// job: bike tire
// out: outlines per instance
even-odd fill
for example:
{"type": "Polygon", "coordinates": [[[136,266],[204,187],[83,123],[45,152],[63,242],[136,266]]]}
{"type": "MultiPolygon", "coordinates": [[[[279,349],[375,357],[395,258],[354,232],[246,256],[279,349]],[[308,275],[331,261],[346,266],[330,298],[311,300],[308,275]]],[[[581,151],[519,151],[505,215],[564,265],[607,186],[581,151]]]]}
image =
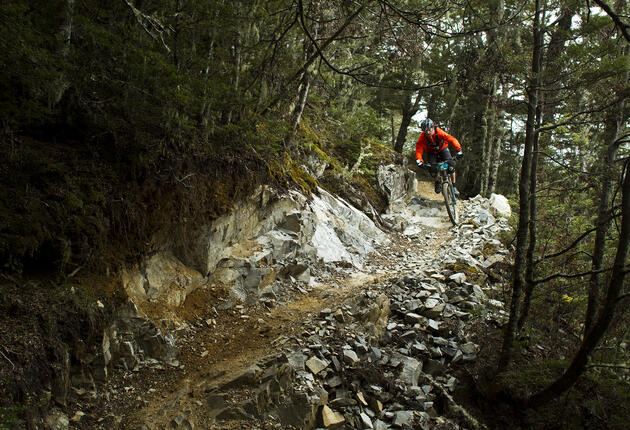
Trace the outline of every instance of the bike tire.
{"type": "Polygon", "coordinates": [[[457,204],[455,196],[454,197],[453,187],[450,182],[444,182],[443,185],[442,192],[445,204],[449,218],[454,226],[457,226],[458,222],[457,204]]]}

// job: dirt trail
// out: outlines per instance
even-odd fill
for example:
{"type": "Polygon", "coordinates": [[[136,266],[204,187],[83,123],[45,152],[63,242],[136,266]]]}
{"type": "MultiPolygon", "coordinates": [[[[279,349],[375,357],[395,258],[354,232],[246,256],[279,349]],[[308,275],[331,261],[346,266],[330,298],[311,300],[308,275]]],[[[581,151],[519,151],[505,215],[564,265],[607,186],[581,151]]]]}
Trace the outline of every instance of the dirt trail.
{"type": "MultiPolygon", "coordinates": [[[[181,351],[180,362],[173,366],[157,364],[142,368],[135,372],[129,371],[116,374],[100,389],[96,398],[81,397],[68,412],[70,416],[77,411],[86,414],[79,420],[71,423],[71,428],[92,429],[120,429],[167,428],[177,411],[185,411],[201,429],[207,421],[204,405],[209,388],[230,380],[275,351],[284,343],[299,334],[305,320],[317,315],[322,309],[330,308],[360,293],[366,286],[400,274],[401,268],[397,263],[403,255],[428,255],[440,248],[440,244],[453,237],[447,224],[442,228],[426,228],[434,234],[430,241],[413,241],[395,234],[390,235],[391,244],[371,257],[366,266],[369,272],[341,268],[333,275],[308,291],[295,291],[288,300],[269,309],[260,303],[251,306],[238,305],[216,312],[218,308],[229,299],[227,292],[210,288],[196,291],[185,302],[180,316],[186,316],[189,329],[177,334],[177,341],[181,351]]],[[[421,196],[434,200],[440,200],[442,196],[434,194],[432,182],[420,182],[418,192],[421,196]]]]}

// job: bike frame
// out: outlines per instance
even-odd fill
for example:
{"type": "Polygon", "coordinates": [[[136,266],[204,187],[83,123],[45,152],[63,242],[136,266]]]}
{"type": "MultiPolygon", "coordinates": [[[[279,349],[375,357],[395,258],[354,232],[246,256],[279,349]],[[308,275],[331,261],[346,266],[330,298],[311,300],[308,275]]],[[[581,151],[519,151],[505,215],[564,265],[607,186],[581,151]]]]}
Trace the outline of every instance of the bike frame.
{"type": "Polygon", "coordinates": [[[458,224],[457,201],[453,188],[453,185],[448,170],[450,165],[446,162],[436,163],[431,165],[437,172],[442,189],[442,193],[449,218],[454,226],[458,224]]]}

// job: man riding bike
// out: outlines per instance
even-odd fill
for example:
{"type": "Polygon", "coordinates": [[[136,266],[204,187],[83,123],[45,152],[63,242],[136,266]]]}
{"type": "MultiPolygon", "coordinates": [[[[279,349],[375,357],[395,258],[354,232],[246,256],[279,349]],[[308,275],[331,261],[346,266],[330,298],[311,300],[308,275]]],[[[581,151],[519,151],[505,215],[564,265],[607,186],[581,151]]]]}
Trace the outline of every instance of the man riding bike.
{"type": "MultiPolygon", "coordinates": [[[[437,163],[441,161],[447,162],[449,166],[449,171],[455,195],[458,196],[459,192],[455,187],[456,178],[454,166],[454,161],[448,149],[449,144],[455,148],[456,152],[456,158],[460,160],[463,156],[462,148],[458,140],[435,125],[431,119],[427,118],[420,123],[422,132],[417,141],[415,154],[416,160],[418,166],[431,172],[432,170],[431,164],[437,163]],[[423,151],[427,151],[427,164],[423,159],[423,151]]],[[[436,173],[435,178],[435,192],[439,194],[441,192],[440,183],[436,173]]]]}

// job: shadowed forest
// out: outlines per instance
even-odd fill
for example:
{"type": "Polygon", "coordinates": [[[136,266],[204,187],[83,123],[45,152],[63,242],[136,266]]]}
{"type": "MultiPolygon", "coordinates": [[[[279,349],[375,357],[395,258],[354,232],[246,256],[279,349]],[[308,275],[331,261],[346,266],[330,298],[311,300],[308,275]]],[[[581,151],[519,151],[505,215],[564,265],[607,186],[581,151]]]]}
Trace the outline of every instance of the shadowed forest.
{"type": "Polygon", "coordinates": [[[110,309],[124,299],[110,281],[119,271],[160,250],[165,242],[184,253],[198,227],[225,214],[262,184],[310,195],[323,188],[371,215],[385,212],[389,199],[378,186],[377,168],[384,163],[404,164],[428,181],[413,159],[420,121],[427,117],[461,142],[465,156],[457,165],[457,185],[463,198],[501,194],[511,199],[513,233],[502,238],[514,262],[494,276],[505,278],[508,321],[487,338],[496,354],[469,372],[468,403],[489,427],[513,415],[525,416],[533,428],[563,428],[552,420],[558,410],[571,410],[577,427],[626,429],[630,415],[628,246],[630,242],[630,106],[630,6],[624,0],[447,0],[443,1],[401,0],[312,1],[302,0],[115,0],[5,0],[0,7],[0,315],[0,429],[29,427],[53,401],[47,395],[56,362],[76,359],[58,344],[98,343],[110,309]]]}

